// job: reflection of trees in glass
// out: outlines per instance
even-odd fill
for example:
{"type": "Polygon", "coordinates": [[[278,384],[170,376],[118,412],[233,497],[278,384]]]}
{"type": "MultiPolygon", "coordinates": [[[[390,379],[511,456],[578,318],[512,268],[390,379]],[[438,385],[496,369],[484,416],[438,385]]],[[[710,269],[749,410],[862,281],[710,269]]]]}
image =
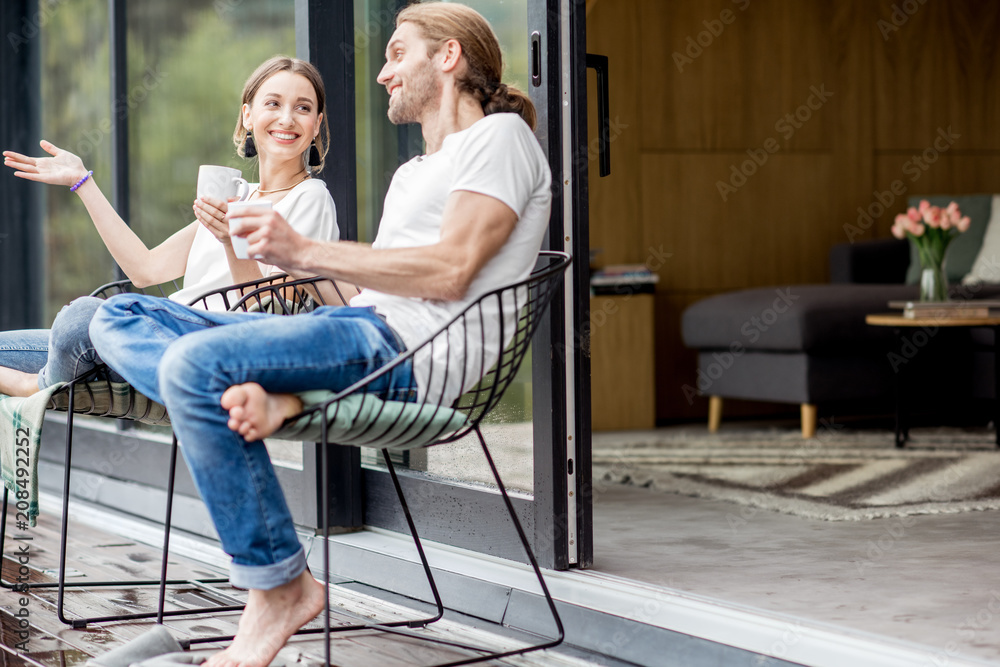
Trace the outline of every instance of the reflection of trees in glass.
{"type": "MultiPolygon", "coordinates": [[[[42,137],[81,156],[88,168],[94,170],[94,178],[106,192],[110,187],[110,142],[104,127],[110,127],[109,107],[108,34],[107,2],[103,0],[79,0],[72,3],[64,3],[51,12],[41,31],[42,57],[42,137]]],[[[46,317],[49,322],[60,307],[73,298],[112,278],[113,274],[106,252],[82,204],[65,188],[37,185],[45,190],[47,213],[45,225],[46,279],[46,317]]],[[[31,154],[42,155],[41,149],[35,144],[31,154]]]]}
{"type": "Polygon", "coordinates": [[[222,0],[216,3],[188,2],[189,7],[209,5],[208,9],[182,13],[186,20],[175,35],[162,32],[158,13],[165,3],[149,1],[147,15],[130,22],[129,65],[131,177],[131,224],[148,244],[158,243],[190,221],[199,164],[222,164],[242,169],[248,181],[256,176],[252,163],[237,156],[231,138],[240,110],[240,95],[245,80],[263,60],[279,53],[295,55],[294,14],[289,3],[261,0],[222,0]]]}
{"type": "Polygon", "coordinates": [[[527,25],[527,0],[499,3],[494,0],[462,0],[467,5],[479,12],[491,23],[502,47],[505,64],[504,82],[514,84],[527,93],[530,79],[527,25]]]}
{"type": "MultiPolygon", "coordinates": [[[[294,14],[292,4],[278,0],[183,0],[167,3],[149,0],[128,3],[128,51],[129,83],[125,97],[110,102],[107,1],[103,0],[76,0],[55,10],[43,31],[43,136],[80,155],[110,198],[110,126],[112,114],[128,115],[131,165],[131,212],[125,216],[148,245],[154,245],[194,219],[191,210],[198,165],[205,163],[235,165],[251,178],[250,165],[236,156],[231,139],[239,108],[239,95],[246,78],[261,61],[277,53],[294,54],[294,14]]],[[[77,197],[59,188],[49,188],[46,233],[48,289],[46,311],[49,320],[64,303],[113,278],[113,264],[77,197]]]]}

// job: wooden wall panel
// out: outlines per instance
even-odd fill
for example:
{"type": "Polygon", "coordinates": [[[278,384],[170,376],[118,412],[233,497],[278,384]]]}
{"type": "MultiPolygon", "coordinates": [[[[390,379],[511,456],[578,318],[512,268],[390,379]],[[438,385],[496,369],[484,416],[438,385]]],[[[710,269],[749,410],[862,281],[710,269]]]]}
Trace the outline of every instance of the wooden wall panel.
{"type": "Polygon", "coordinates": [[[1000,4],[992,0],[929,0],[911,15],[901,12],[902,2],[880,0],[874,40],[874,70],[877,77],[875,115],[875,149],[880,150],[924,148],[926,137],[940,127],[953,126],[956,131],[974,136],[977,149],[1000,150],[1000,12],[1000,4]]]}
{"type": "Polygon", "coordinates": [[[641,163],[645,248],[663,248],[674,255],[660,267],[660,291],[720,291],[760,285],[826,281],[828,236],[817,232],[817,225],[827,218],[830,205],[830,156],[822,155],[775,154],[749,178],[744,186],[724,202],[716,189],[715,181],[728,175],[732,166],[750,160],[744,153],[715,153],[707,154],[644,154],[641,163]]]}
{"type": "Polygon", "coordinates": [[[646,258],[639,240],[643,238],[642,221],[640,210],[640,147],[642,131],[640,123],[641,91],[639,53],[636,47],[639,37],[639,23],[638,0],[616,0],[613,4],[605,1],[594,4],[588,15],[589,26],[600,26],[600,30],[590,30],[588,34],[588,52],[609,56],[612,174],[604,178],[599,177],[595,142],[598,136],[596,92],[596,75],[589,74],[589,106],[588,111],[590,146],[590,248],[602,250],[596,259],[598,265],[622,263],[643,263],[646,258]]]}
{"type": "Polygon", "coordinates": [[[591,297],[591,354],[593,430],[651,429],[655,426],[656,405],[655,357],[654,294],[633,295],[601,295],[591,297]]]}
{"type": "Polygon", "coordinates": [[[744,86],[748,88],[749,105],[736,113],[748,116],[751,129],[756,132],[743,138],[755,147],[762,138],[776,136],[783,150],[800,151],[830,150],[832,141],[831,130],[835,117],[828,105],[839,100],[840,91],[834,91],[832,83],[834,65],[829,56],[833,49],[830,29],[833,3],[796,0],[772,0],[751,4],[743,13],[747,19],[746,52],[742,54],[744,86]]]}
{"type": "MultiPolygon", "coordinates": [[[[687,150],[738,150],[761,145],[766,139],[774,137],[784,148],[818,150],[829,148],[831,116],[813,122],[783,121],[787,114],[794,114],[823,84],[830,85],[832,67],[825,55],[830,49],[831,8],[827,2],[794,0],[740,3],[723,0],[676,0],[661,2],[642,1],[640,7],[643,101],[644,150],[682,151],[687,150]],[[692,61],[677,63],[677,54],[692,61]],[[732,20],[724,25],[723,16],[732,20]]],[[[803,116],[814,110],[804,109],[803,116]]]]}

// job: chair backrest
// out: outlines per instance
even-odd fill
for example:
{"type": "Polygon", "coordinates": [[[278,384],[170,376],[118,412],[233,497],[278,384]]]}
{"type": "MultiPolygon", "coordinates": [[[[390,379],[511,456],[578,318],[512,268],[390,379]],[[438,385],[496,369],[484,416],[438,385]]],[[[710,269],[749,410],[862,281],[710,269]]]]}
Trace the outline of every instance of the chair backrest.
{"type": "MultiPolygon", "coordinates": [[[[107,368],[103,364],[72,381],[69,386],[74,390],[74,413],[100,417],[123,419],[157,425],[169,425],[169,417],[162,406],[139,394],[126,383],[111,381],[107,368]]],[[[288,304],[291,313],[315,304],[314,292],[320,299],[318,290],[309,290],[304,284],[315,280],[290,280],[286,274],[278,273],[259,279],[206,292],[187,304],[208,309],[210,301],[217,307],[220,302],[229,310],[267,310],[259,306],[268,303],[265,288],[288,285],[292,287],[275,294],[286,295],[290,300],[281,299],[281,305],[288,304]]],[[[106,299],[117,294],[136,293],[165,297],[179,288],[177,281],[140,289],[126,279],[105,284],[92,292],[90,296],[106,299]]],[[[49,405],[50,410],[64,411],[68,410],[68,391],[55,395],[49,405]]]]}
{"type": "Polygon", "coordinates": [[[230,311],[265,312],[282,315],[290,315],[313,310],[318,307],[328,305],[346,305],[348,301],[336,281],[327,278],[315,277],[293,279],[287,278],[251,291],[231,306],[230,311]]]}
{"type": "MultiPolygon", "coordinates": [[[[525,281],[484,295],[465,311],[449,328],[459,325],[464,330],[479,330],[485,343],[492,337],[501,342],[502,351],[495,360],[491,359],[488,345],[478,346],[483,359],[477,363],[482,372],[479,381],[456,401],[453,407],[466,415],[468,426],[440,441],[445,442],[457,439],[476,426],[497,406],[513,382],[528,352],[532,339],[560,285],[571,260],[568,254],[544,250],[540,255],[534,271],[525,281]],[[500,328],[491,335],[480,323],[490,318],[483,311],[499,308],[500,317],[492,321],[500,328]]],[[[476,364],[466,364],[471,370],[476,364]]]]}
{"type": "Polygon", "coordinates": [[[166,297],[170,294],[181,289],[176,279],[165,283],[144,288],[138,288],[128,279],[123,279],[105,284],[94,290],[89,296],[105,299],[117,294],[126,293],[133,293],[148,294],[156,296],[166,297]]]}
{"type": "Polygon", "coordinates": [[[274,274],[266,278],[227,287],[203,294],[188,305],[207,308],[210,301],[222,300],[226,310],[233,312],[269,312],[285,315],[312,309],[327,302],[323,292],[316,287],[320,285],[328,286],[339,296],[340,290],[332,280],[321,278],[292,279],[285,274],[274,274]]]}
{"type": "Polygon", "coordinates": [[[532,339],[572,259],[565,253],[545,251],[540,254],[535,269],[527,279],[481,296],[421,344],[342,391],[310,392],[305,411],[287,421],[278,438],[312,440],[326,439],[337,444],[403,450],[449,442],[462,437],[475,428],[497,406],[512,383],[527,354],[532,339]],[[384,400],[386,376],[400,365],[412,361],[425,367],[427,381],[416,402],[384,400]],[[457,400],[448,399],[458,393],[457,400]]]}
{"type": "MultiPolygon", "coordinates": [[[[247,310],[246,306],[240,308],[241,303],[247,295],[272,285],[288,281],[289,277],[283,273],[275,273],[260,279],[232,285],[208,291],[189,301],[186,305],[208,309],[211,301],[217,310],[220,304],[227,310],[247,310]]],[[[157,296],[166,298],[181,288],[177,280],[142,288],[135,286],[130,280],[126,279],[105,284],[93,291],[90,296],[105,299],[118,294],[127,293],[136,293],[157,296]]]]}

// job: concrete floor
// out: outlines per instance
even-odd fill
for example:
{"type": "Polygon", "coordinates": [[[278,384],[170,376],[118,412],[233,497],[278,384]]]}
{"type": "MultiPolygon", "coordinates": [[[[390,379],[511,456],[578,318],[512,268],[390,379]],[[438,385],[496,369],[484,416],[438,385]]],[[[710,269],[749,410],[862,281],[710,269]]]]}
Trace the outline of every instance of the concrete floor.
{"type": "Polygon", "coordinates": [[[927,665],[946,665],[957,657],[1000,662],[1000,511],[910,517],[853,522],[824,522],[713,501],[620,486],[604,486],[595,496],[595,571],[759,608],[917,643],[927,647],[927,665]]]}

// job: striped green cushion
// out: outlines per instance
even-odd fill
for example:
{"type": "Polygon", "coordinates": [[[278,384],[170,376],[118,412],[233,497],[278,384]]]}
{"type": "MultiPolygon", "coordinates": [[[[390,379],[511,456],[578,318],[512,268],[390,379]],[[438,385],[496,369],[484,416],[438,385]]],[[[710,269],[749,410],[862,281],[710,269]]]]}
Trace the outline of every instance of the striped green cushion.
{"type": "MultiPolygon", "coordinates": [[[[329,405],[326,410],[328,425],[327,438],[329,442],[342,445],[382,448],[402,451],[423,447],[458,430],[467,424],[465,413],[446,407],[399,401],[385,401],[371,394],[354,394],[329,405]]],[[[321,439],[321,411],[316,411],[282,427],[273,437],[284,439],[317,441],[321,439]]],[[[320,405],[334,396],[334,391],[311,391],[298,394],[306,409],[320,405]]]]}

